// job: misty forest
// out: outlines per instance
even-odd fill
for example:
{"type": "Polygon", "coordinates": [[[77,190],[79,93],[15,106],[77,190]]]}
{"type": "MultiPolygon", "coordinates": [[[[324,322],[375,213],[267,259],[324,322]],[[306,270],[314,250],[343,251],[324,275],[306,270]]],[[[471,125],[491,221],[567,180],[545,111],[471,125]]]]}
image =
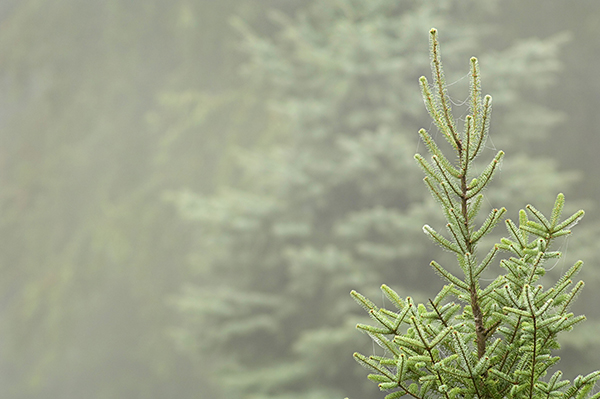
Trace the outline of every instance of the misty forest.
{"type": "MultiPolygon", "coordinates": [[[[554,342],[565,380],[600,369],[600,258],[597,240],[600,229],[600,156],[599,76],[596,63],[600,47],[600,2],[589,0],[573,2],[554,0],[111,0],[6,0],[0,5],[0,397],[20,399],[193,399],[380,399],[384,396],[356,360],[383,374],[372,378],[384,384],[394,382],[384,357],[398,354],[377,335],[387,331],[365,327],[379,311],[408,296],[416,303],[428,303],[458,271],[453,245],[435,246],[423,231],[424,224],[442,229],[449,217],[427,189],[415,154],[451,150],[435,112],[424,103],[420,76],[431,80],[430,29],[436,27],[442,43],[447,102],[459,127],[471,123],[470,60],[477,56],[483,93],[493,95],[493,116],[480,150],[481,159],[492,160],[501,149],[507,154],[478,201],[484,219],[491,209],[506,207],[503,217],[528,224],[521,210],[531,203],[562,229],[555,214],[566,196],[563,218],[586,211],[573,236],[560,233],[552,243],[563,257],[545,259],[543,282],[551,287],[584,259],[585,265],[576,277],[587,284],[569,311],[587,318],[554,342]],[[442,275],[429,265],[433,260],[449,267],[442,275]]],[[[495,259],[479,276],[483,288],[492,283],[510,261],[495,259]]],[[[489,248],[507,234],[503,225],[481,239],[480,247],[489,248]]],[[[470,396],[469,389],[451,395],[439,387],[445,398],[470,396]]],[[[385,330],[394,315],[384,311],[380,317],[385,330]]],[[[409,329],[404,340],[420,349],[409,329]]],[[[438,344],[453,335],[441,328],[438,344]]],[[[493,317],[486,332],[495,333],[493,317]]],[[[526,310],[508,309],[518,316],[526,310]]],[[[558,369],[549,367],[547,379],[558,369]]]]}

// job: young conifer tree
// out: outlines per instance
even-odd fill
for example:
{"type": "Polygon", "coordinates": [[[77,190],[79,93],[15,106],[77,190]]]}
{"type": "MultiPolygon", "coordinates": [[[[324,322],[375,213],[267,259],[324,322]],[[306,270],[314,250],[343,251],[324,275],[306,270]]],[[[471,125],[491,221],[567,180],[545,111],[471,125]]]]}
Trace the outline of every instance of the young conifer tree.
{"type": "Polygon", "coordinates": [[[433,85],[421,76],[420,82],[425,105],[436,126],[454,151],[454,158],[446,155],[426,130],[421,129],[419,133],[431,156],[430,161],[418,154],[414,157],[425,172],[424,182],[434,198],[440,203],[447,221],[447,234],[442,234],[426,224],[422,229],[435,243],[456,254],[462,277],[434,261],[430,264],[448,282],[428,304],[417,304],[409,297],[403,299],[386,284],[380,288],[395,307],[394,311],[377,307],[373,302],[353,290],[351,294],[376,322],[375,326],[361,324],[357,325],[385,350],[385,356],[365,356],[355,352],[354,359],[373,372],[368,377],[379,384],[381,390],[393,390],[385,399],[409,396],[416,398],[600,398],[600,393],[591,392],[600,375],[599,370],[570,381],[562,379],[562,371],[556,371],[548,378],[549,369],[560,360],[551,352],[559,347],[556,336],[586,318],[569,312],[570,307],[583,286],[583,281],[573,284],[572,278],[583,266],[579,260],[548,290],[538,283],[545,272],[545,260],[561,257],[561,252],[550,250],[555,238],[570,234],[570,230],[585,214],[581,210],[561,220],[565,196],[558,194],[549,218],[531,205],[520,211],[518,224],[506,219],[509,236],[482,253],[478,246],[482,238],[489,234],[505,213],[505,208],[493,209],[481,224],[477,218],[483,203],[483,190],[489,185],[504,154],[501,150],[478,174],[475,161],[484,147],[489,130],[492,98],[488,95],[482,99],[478,61],[471,57],[469,113],[460,132],[453,117],[442,66],[436,29],[430,32],[431,61],[433,85]],[[509,253],[498,264],[506,271],[487,285],[481,284],[481,276],[500,252],[509,253]]]}

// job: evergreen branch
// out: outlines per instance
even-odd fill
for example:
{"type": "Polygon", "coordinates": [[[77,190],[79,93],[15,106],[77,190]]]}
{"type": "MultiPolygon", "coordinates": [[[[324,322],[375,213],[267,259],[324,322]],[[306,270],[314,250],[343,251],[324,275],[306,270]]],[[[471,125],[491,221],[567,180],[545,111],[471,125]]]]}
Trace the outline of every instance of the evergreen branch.
{"type": "Polygon", "coordinates": [[[385,376],[391,380],[391,381],[395,381],[395,376],[385,367],[380,367],[378,363],[371,358],[367,358],[367,357],[357,352],[352,355],[358,362],[358,363],[362,365],[366,368],[377,372],[385,376]]]}
{"type": "Polygon", "coordinates": [[[558,396],[552,394],[555,392],[557,392],[562,388],[570,383],[568,380],[560,381],[563,373],[559,370],[557,370],[550,379],[547,384],[542,384],[546,390],[545,392],[548,393],[548,397],[553,396],[558,396]]]}
{"type": "Polygon", "coordinates": [[[435,348],[448,334],[448,333],[452,331],[453,327],[451,326],[446,326],[436,337],[431,340],[429,344],[430,348],[435,348]]]}
{"type": "Polygon", "coordinates": [[[556,324],[556,322],[564,318],[563,317],[562,315],[554,315],[539,322],[537,325],[538,328],[541,329],[552,324],[556,324]]]}
{"type": "Polygon", "coordinates": [[[538,298],[539,293],[542,291],[543,287],[542,285],[538,285],[534,290],[532,293],[532,297],[534,301],[535,306],[537,306],[538,300],[535,299],[538,298]]]}
{"type": "Polygon", "coordinates": [[[411,357],[422,354],[422,348],[412,348],[407,346],[401,346],[400,349],[402,351],[407,355],[410,357],[411,357]]]}
{"type": "Polygon", "coordinates": [[[509,247],[510,252],[511,251],[518,256],[520,257],[518,258],[524,258],[526,254],[526,251],[523,250],[527,249],[522,247],[516,243],[511,243],[509,247]]]}
{"type": "Polygon", "coordinates": [[[470,253],[466,252],[464,256],[458,255],[457,257],[459,265],[463,271],[465,279],[465,283],[470,287],[470,291],[474,287],[478,285],[478,283],[473,273],[474,266],[473,265],[475,261],[470,253]]]}
{"type": "MultiPolygon", "coordinates": [[[[463,218],[461,214],[457,213],[455,208],[450,208],[448,213],[450,217],[448,218],[451,223],[459,228],[462,239],[466,244],[469,234],[467,221],[463,218]]],[[[465,251],[466,253],[466,248],[465,251]]]]}
{"type": "Polygon", "coordinates": [[[501,324],[501,320],[498,320],[488,328],[485,331],[485,336],[488,337],[494,334],[497,329],[500,325],[501,324]]]}
{"type": "MultiPolygon", "coordinates": [[[[584,397],[593,387],[595,383],[600,377],[600,371],[596,371],[591,373],[584,377],[580,375],[575,378],[571,387],[566,391],[564,396],[566,399],[575,398],[579,399],[584,397]]],[[[598,393],[594,395],[589,399],[600,398],[600,393],[598,393]]]]}
{"type": "Polygon", "coordinates": [[[470,162],[471,138],[473,129],[473,119],[472,115],[467,115],[465,120],[464,135],[466,143],[464,147],[463,151],[460,152],[460,159],[461,169],[463,170],[465,177],[469,166],[470,162]]]}
{"type": "Polygon", "coordinates": [[[530,268],[530,273],[526,282],[527,287],[528,286],[534,282],[540,275],[544,273],[544,269],[539,267],[541,263],[544,258],[544,252],[539,251],[533,260],[530,260],[531,267],[530,268]]]}
{"type": "Polygon", "coordinates": [[[483,200],[483,194],[478,194],[480,195],[477,195],[475,200],[474,203],[470,204],[467,218],[469,219],[467,220],[472,220],[476,217],[475,216],[479,214],[483,200]]]}
{"type": "Polygon", "coordinates": [[[503,310],[507,312],[513,313],[520,316],[532,318],[532,313],[518,308],[508,307],[503,307],[503,310]]]}
{"type": "MultiPolygon", "coordinates": [[[[522,317],[523,316],[519,315],[512,329],[512,332],[506,344],[507,348],[510,348],[515,345],[519,336],[519,330],[522,324],[522,317]]],[[[509,350],[507,350],[504,354],[499,370],[503,370],[507,364],[508,365],[507,369],[512,370],[517,359],[517,355],[509,350]],[[511,358],[512,356],[512,363],[509,364],[511,358]]]]}
{"type": "Polygon", "coordinates": [[[556,331],[557,334],[559,331],[564,331],[570,328],[574,325],[581,322],[586,320],[586,318],[584,315],[576,316],[576,318],[573,314],[569,314],[569,317],[565,317],[564,321],[560,324],[560,328],[561,329],[556,331]]]}
{"type": "Polygon", "coordinates": [[[425,349],[427,344],[416,339],[412,338],[402,335],[399,335],[395,336],[393,341],[398,344],[403,344],[408,346],[423,349],[425,349]]]}
{"type": "Polygon", "coordinates": [[[579,281],[568,296],[567,299],[559,312],[560,314],[564,313],[579,294],[584,285],[584,281],[579,281]]]}
{"type": "MultiPolygon", "coordinates": [[[[478,124],[484,125],[481,120],[482,116],[480,115],[482,106],[481,95],[481,85],[478,61],[477,58],[473,57],[470,60],[471,67],[470,68],[470,107],[469,112],[473,120],[473,133],[477,132],[478,124]]],[[[483,134],[475,136],[478,140],[474,150],[467,159],[470,162],[477,156],[483,140],[483,134]]],[[[469,147],[474,144],[470,139],[469,143],[469,147]]]]}
{"type": "Polygon", "coordinates": [[[572,282],[570,279],[579,273],[583,265],[583,261],[579,260],[568,270],[564,274],[557,282],[553,288],[557,290],[557,294],[558,294],[562,293],[562,289],[558,287],[562,287],[564,283],[566,283],[571,284],[572,282]]]}
{"type": "Polygon", "coordinates": [[[468,351],[461,339],[457,331],[453,331],[453,335],[457,346],[459,357],[463,359],[464,364],[466,368],[473,387],[478,398],[481,397],[476,379],[477,375],[475,374],[471,364],[471,362],[467,355],[468,351]]]}
{"type": "Polygon", "coordinates": [[[490,250],[486,256],[475,270],[474,272],[474,276],[477,277],[488,267],[491,262],[495,257],[499,249],[499,245],[494,245],[494,247],[490,250]]]}
{"type": "MultiPolygon", "coordinates": [[[[549,289],[538,298],[538,301],[544,301],[548,299],[549,298],[556,299],[556,297],[561,293],[554,287],[550,289],[549,289]]],[[[571,280],[567,280],[562,284],[558,286],[561,290],[564,290],[567,286],[571,284],[572,282],[571,280]]]]}
{"type": "MultiPolygon", "coordinates": [[[[497,288],[492,289],[488,291],[488,287],[479,294],[484,297],[485,300],[489,299],[495,305],[500,309],[504,306],[508,306],[510,305],[506,299],[497,288]]],[[[498,312],[498,309],[494,309],[491,313],[491,316],[503,320],[506,318],[506,315],[498,312]]],[[[497,278],[495,281],[499,280],[497,278]]]]}
{"type": "Polygon", "coordinates": [[[424,129],[420,129],[419,134],[432,156],[436,156],[440,161],[444,168],[446,170],[453,176],[456,178],[461,178],[461,172],[453,166],[449,160],[445,156],[439,148],[428,132],[424,129]]]}
{"type": "Polygon", "coordinates": [[[516,277],[518,282],[519,275],[518,273],[518,269],[514,268],[519,266],[515,261],[517,259],[513,258],[509,258],[508,260],[504,259],[503,258],[500,262],[500,266],[508,270],[510,274],[506,277],[508,278],[512,277],[516,277]]]}
{"type": "Polygon", "coordinates": [[[449,222],[446,226],[454,238],[456,244],[459,246],[460,250],[459,254],[463,254],[467,252],[467,247],[466,238],[461,234],[460,227],[458,229],[454,224],[450,223],[449,222]]]}
{"type": "Polygon", "coordinates": [[[478,376],[486,373],[490,362],[490,358],[487,356],[482,356],[477,363],[473,368],[473,373],[478,376]]]}
{"type": "Polygon", "coordinates": [[[532,334],[533,334],[532,341],[533,348],[532,349],[532,363],[530,371],[529,392],[529,398],[532,399],[533,397],[535,381],[536,381],[535,375],[536,371],[537,355],[538,351],[537,348],[538,342],[537,337],[538,329],[536,324],[537,322],[537,317],[535,308],[533,303],[534,301],[530,292],[530,287],[527,283],[524,287],[525,298],[531,313],[531,317],[533,325],[532,334]]]}
{"type": "Polygon", "coordinates": [[[399,316],[398,316],[396,325],[394,329],[394,331],[397,335],[400,327],[405,318],[413,306],[412,303],[405,307],[405,308],[399,316]]]}
{"type": "Polygon", "coordinates": [[[457,368],[452,365],[448,364],[458,359],[459,355],[455,353],[452,354],[447,356],[439,360],[439,361],[432,365],[432,369],[435,371],[441,370],[442,368],[447,367],[457,369],[457,368]]]}
{"type": "Polygon", "coordinates": [[[520,276],[512,274],[508,274],[510,275],[506,275],[505,277],[508,283],[510,283],[510,285],[517,287],[522,282],[520,276]]]}
{"type": "Polygon", "coordinates": [[[419,338],[423,344],[424,345],[424,349],[428,351],[429,352],[431,348],[431,346],[427,339],[423,330],[422,330],[419,322],[417,322],[417,318],[413,316],[413,317],[410,318],[411,323],[416,331],[419,338]]]}
{"type": "Polygon", "coordinates": [[[364,331],[368,333],[377,333],[388,334],[390,333],[390,329],[386,328],[372,327],[374,326],[367,325],[360,323],[356,324],[356,328],[364,331]]]}
{"type": "Polygon", "coordinates": [[[552,210],[550,223],[551,227],[551,230],[555,230],[554,229],[562,213],[562,211],[564,207],[564,194],[560,193],[559,193],[556,198],[555,203],[552,210]]]}
{"type": "Polygon", "coordinates": [[[461,150],[461,143],[456,131],[455,125],[450,110],[445,81],[439,48],[439,44],[437,40],[437,29],[431,29],[430,33],[431,51],[432,67],[434,83],[437,87],[439,99],[441,104],[441,108],[448,132],[450,133],[454,143],[451,142],[456,149],[461,150]]]}
{"type": "Polygon", "coordinates": [[[501,286],[506,282],[506,277],[504,276],[498,276],[495,280],[490,283],[485,289],[480,292],[479,297],[480,299],[484,299],[487,295],[491,294],[495,290],[501,286]]]}
{"type": "Polygon", "coordinates": [[[352,290],[350,294],[354,298],[357,303],[367,311],[373,310],[377,309],[376,305],[368,299],[361,294],[354,290],[352,290]]]}
{"type": "Polygon", "coordinates": [[[479,119],[480,115],[479,115],[481,107],[481,84],[479,66],[478,61],[476,57],[472,57],[470,60],[470,96],[471,102],[469,111],[473,118],[476,123],[474,127],[477,127],[477,123],[479,119]]]}
{"type": "MultiPolygon", "coordinates": [[[[417,322],[415,317],[411,317],[411,321],[421,340],[425,344],[425,348],[430,358],[424,360],[434,364],[437,362],[435,357],[431,349],[438,345],[441,341],[452,329],[452,327],[447,327],[430,342],[428,343],[426,339],[417,322]]],[[[440,385],[444,385],[444,380],[441,373],[437,370],[437,379],[440,385]]],[[[449,399],[448,394],[445,394],[446,398],[449,399]]]]}
{"type": "Polygon", "coordinates": [[[552,234],[552,238],[557,238],[562,236],[571,234],[571,231],[569,230],[561,230],[557,232],[552,234]]]}
{"type": "Polygon", "coordinates": [[[544,228],[547,232],[551,231],[551,228],[550,223],[544,215],[532,205],[528,204],[526,207],[530,212],[533,216],[535,216],[544,227],[544,228]]]}
{"type": "Polygon", "coordinates": [[[460,247],[456,244],[451,242],[441,235],[428,225],[423,226],[423,230],[429,237],[440,245],[456,253],[461,254],[462,252],[460,247]]]}
{"type": "Polygon", "coordinates": [[[550,259],[560,258],[562,255],[563,254],[559,251],[549,251],[551,252],[546,252],[542,255],[545,260],[550,259]]]}
{"type": "Polygon", "coordinates": [[[553,231],[557,232],[562,230],[566,227],[569,227],[575,225],[585,214],[584,210],[579,210],[574,214],[558,225],[554,227],[553,231]]]}
{"type": "Polygon", "coordinates": [[[479,230],[478,230],[472,234],[471,243],[473,244],[475,243],[493,229],[502,216],[506,211],[505,207],[500,209],[493,209],[488,216],[488,217],[482,225],[479,230]]]}
{"type": "Polygon", "coordinates": [[[434,300],[432,301],[430,300],[431,305],[436,309],[437,305],[448,295],[452,292],[453,284],[449,284],[444,286],[436,296],[434,300]]]}
{"type": "Polygon", "coordinates": [[[406,307],[405,306],[402,300],[398,294],[392,289],[388,286],[384,284],[382,284],[380,288],[382,291],[391,302],[400,310],[404,309],[406,307]]]}
{"type": "Polygon", "coordinates": [[[452,317],[454,317],[462,307],[460,305],[453,302],[452,302],[445,305],[440,309],[440,312],[443,316],[446,324],[452,317]]]}
{"type": "Polygon", "coordinates": [[[459,204],[457,204],[453,197],[448,189],[448,185],[446,183],[442,182],[441,181],[440,186],[443,190],[448,202],[453,205],[447,208],[458,208],[456,207],[461,205],[459,204]]]}
{"type": "Polygon", "coordinates": [[[423,180],[429,189],[432,194],[433,198],[439,200],[437,201],[441,204],[445,214],[449,219],[448,209],[453,209],[460,205],[456,203],[448,191],[448,185],[443,182],[438,182],[439,186],[443,191],[443,192],[437,187],[434,185],[429,176],[425,176],[423,180]]]}
{"type": "Polygon", "coordinates": [[[404,380],[404,375],[406,372],[405,368],[406,362],[406,356],[402,354],[398,357],[398,359],[396,363],[396,368],[398,376],[397,378],[398,384],[400,386],[400,382],[404,380]]]}
{"type": "Polygon", "coordinates": [[[475,149],[472,153],[470,157],[472,161],[478,156],[483,148],[483,144],[487,137],[489,129],[490,123],[490,118],[492,106],[492,98],[490,95],[486,95],[484,99],[483,114],[481,124],[481,128],[480,133],[476,135],[477,139],[477,144],[475,145],[475,149]]]}
{"type": "Polygon", "coordinates": [[[401,391],[396,391],[386,395],[384,399],[397,399],[403,397],[406,393],[405,391],[399,390],[401,391]]]}
{"type": "Polygon", "coordinates": [[[451,176],[448,176],[447,172],[443,165],[437,156],[433,155],[432,158],[439,170],[442,177],[443,177],[443,181],[451,188],[458,197],[461,197],[461,189],[452,181],[451,176]]]}
{"type": "Polygon", "coordinates": [[[466,198],[469,199],[480,193],[484,189],[490,181],[497,170],[497,167],[504,155],[504,151],[499,151],[495,158],[488,165],[481,174],[479,179],[474,179],[476,183],[471,185],[466,189],[470,192],[466,198]]]}
{"type": "Polygon", "coordinates": [[[410,386],[407,388],[401,384],[399,382],[398,387],[399,387],[405,391],[404,393],[409,395],[416,399],[424,399],[410,391],[410,386]]]}
{"type": "Polygon", "coordinates": [[[523,287],[523,292],[526,304],[533,318],[537,317],[536,316],[537,309],[535,307],[535,301],[529,284],[525,284],[523,287]]]}
{"type": "Polygon", "coordinates": [[[406,392],[404,391],[397,391],[386,395],[384,399],[396,399],[400,398],[406,394],[406,392]]]}
{"type": "Polygon", "coordinates": [[[526,220],[526,222],[520,224],[521,228],[523,226],[527,226],[541,231],[544,232],[546,231],[543,225],[534,221],[528,220],[526,220]]]}
{"type": "MultiPolygon", "coordinates": [[[[458,378],[459,379],[463,380],[464,379],[471,379],[471,374],[467,372],[465,372],[454,366],[447,367],[445,366],[440,366],[439,369],[443,370],[445,373],[453,376],[458,378]]],[[[458,355],[456,355],[456,358],[458,358],[458,355]]]]}
{"type": "Polygon", "coordinates": [[[516,385],[519,383],[518,382],[505,373],[499,370],[493,368],[489,370],[489,372],[495,375],[512,385],[516,385]]]}
{"type": "Polygon", "coordinates": [[[393,325],[386,317],[381,315],[379,311],[373,310],[369,310],[369,314],[372,318],[380,323],[385,327],[389,329],[388,333],[394,332],[395,330],[393,325]]]}
{"type": "Polygon", "coordinates": [[[543,313],[545,313],[551,305],[553,303],[553,299],[550,299],[546,301],[543,306],[538,309],[535,313],[536,318],[537,317],[541,317],[543,313]]]}
{"type": "Polygon", "coordinates": [[[551,235],[546,231],[537,229],[527,225],[524,226],[520,226],[520,229],[545,239],[547,240],[550,239],[551,235]]]}
{"type": "Polygon", "coordinates": [[[450,282],[454,284],[456,286],[468,292],[470,287],[464,282],[446,270],[440,265],[437,262],[433,261],[430,264],[444,277],[450,282]]]}
{"type": "Polygon", "coordinates": [[[393,319],[397,319],[399,315],[398,313],[394,312],[384,308],[382,308],[378,310],[386,316],[387,316],[393,319]]]}
{"type": "Polygon", "coordinates": [[[369,331],[369,335],[380,347],[390,351],[396,358],[400,355],[400,351],[393,345],[391,341],[386,338],[384,334],[387,334],[385,333],[370,333],[369,331]]]}
{"type": "Polygon", "coordinates": [[[453,138],[452,134],[448,130],[447,125],[445,125],[443,121],[435,101],[429,87],[429,85],[427,80],[423,75],[419,80],[426,108],[429,114],[438,128],[443,134],[447,141],[456,149],[456,143],[453,138]]]}
{"type": "MultiPolygon", "coordinates": [[[[505,288],[504,289],[507,295],[506,295],[516,307],[520,309],[523,305],[523,301],[521,300],[522,296],[516,297],[514,292],[509,288],[511,287],[507,285],[503,287],[505,288]]],[[[519,282],[521,282],[520,279],[519,282]]]]}
{"type": "Polygon", "coordinates": [[[525,248],[527,247],[527,243],[517,227],[509,218],[505,222],[506,225],[511,237],[517,241],[521,248],[525,248]]]}
{"type": "Polygon", "coordinates": [[[440,184],[444,181],[443,176],[442,176],[435,171],[428,161],[427,161],[419,154],[415,154],[414,158],[418,163],[425,173],[428,176],[439,183],[440,184]]]}
{"type": "Polygon", "coordinates": [[[388,390],[396,388],[400,386],[401,385],[397,382],[383,382],[378,385],[381,391],[382,390],[388,390]]]}
{"type": "Polygon", "coordinates": [[[444,209],[446,209],[451,208],[453,204],[447,201],[449,200],[443,196],[442,195],[434,185],[431,181],[430,177],[426,176],[423,180],[435,199],[437,199],[444,209]]]}
{"type": "MultiPolygon", "coordinates": [[[[526,211],[522,208],[519,212],[519,226],[523,226],[527,224],[528,224],[528,220],[526,211]]],[[[529,238],[529,233],[523,230],[522,232],[522,236],[525,242],[528,242],[529,238]]]]}

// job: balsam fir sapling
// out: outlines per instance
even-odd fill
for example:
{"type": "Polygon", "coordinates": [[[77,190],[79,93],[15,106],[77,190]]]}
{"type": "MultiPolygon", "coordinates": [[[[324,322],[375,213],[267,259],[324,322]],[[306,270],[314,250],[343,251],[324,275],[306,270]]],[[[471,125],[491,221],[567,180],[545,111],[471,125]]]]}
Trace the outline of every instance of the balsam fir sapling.
{"type": "Polygon", "coordinates": [[[385,350],[385,356],[366,356],[355,352],[355,359],[372,372],[367,378],[379,384],[380,390],[391,391],[385,398],[392,399],[407,396],[422,398],[600,398],[600,393],[591,392],[600,375],[599,370],[571,381],[562,379],[561,370],[548,376],[549,369],[561,359],[552,352],[558,348],[557,335],[585,319],[568,311],[583,286],[583,281],[573,283],[572,279],[583,266],[579,260],[548,290],[537,281],[545,274],[545,261],[561,257],[561,252],[550,250],[554,239],[569,234],[570,230],[585,214],[582,210],[561,220],[565,197],[559,193],[549,218],[531,205],[520,211],[518,224],[509,219],[505,221],[509,236],[482,253],[478,246],[482,238],[488,235],[506,212],[504,208],[492,210],[480,225],[476,221],[483,204],[483,191],[490,183],[504,154],[500,150],[479,174],[475,169],[475,160],[480,156],[488,135],[492,100],[489,95],[482,98],[479,67],[476,57],[470,60],[469,114],[460,130],[453,116],[444,76],[436,29],[429,31],[433,84],[421,76],[420,83],[425,105],[438,130],[450,145],[455,156],[448,157],[427,131],[422,128],[419,133],[430,155],[429,160],[417,153],[414,157],[425,173],[424,182],[441,207],[447,222],[444,235],[426,224],[422,229],[434,242],[455,254],[462,275],[457,275],[435,261],[430,263],[447,283],[436,296],[425,304],[416,304],[410,297],[402,298],[388,286],[382,285],[381,290],[394,306],[393,310],[378,307],[371,301],[354,290],[351,294],[367,311],[376,325],[356,325],[385,350]],[[498,263],[505,272],[486,285],[482,285],[480,275],[493,264],[499,252],[509,253],[498,263]]]}

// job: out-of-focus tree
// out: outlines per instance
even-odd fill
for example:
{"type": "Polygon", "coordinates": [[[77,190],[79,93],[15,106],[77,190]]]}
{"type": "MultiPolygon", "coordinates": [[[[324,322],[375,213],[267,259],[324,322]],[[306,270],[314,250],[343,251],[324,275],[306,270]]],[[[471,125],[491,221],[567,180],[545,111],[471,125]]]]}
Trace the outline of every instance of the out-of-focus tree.
{"type": "MultiPolygon", "coordinates": [[[[531,101],[533,93],[544,92],[555,80],[560,46],[565,43],[565,36],[525,39],[494,48],[495,38],[503,31],[484,23],[497,4],[492,1],[358,1],[316,1],[293,19],[276,13],[272,16],[280,27],[277,34],[267,37],[255,34],[249,24],[238,23],[250,59],[245,68],[247,78],[261,86],[271,110],[280,115],[275,121],[285,127],[269,150],[239,152],[241,176],[236,185],[212,195],[198,195],[187,191],[173,197],[187,219],[197,221],[197,255],[192,261],[195,279],[187,284],[177,304],[184,316],[180,334],[181,343],[220,366],[219,380],[227,396],[254,398],[325,398],[346,395],[369,398],[350,353],[365,342],[352,328],[358,316],[347,294],[353,288],[372,296],[384,280],[400,293],[442,285],[427,266],[432,256],[420,229],[431,208],[412,157],[418,145],[417,130],[427,120],[422,110],[417,78],[428,71],[427,35],[431,26],[437,27],[445,41],[444,56],[448,82],[456,82],[455,93],[463,87],[466,98],[466,76],[453,73],[465,69],[457,63],[476,52],[485,68],[485,92],[493,93],[495,114],[492,131],[503,132],[489,141],[511,154],[511,161],[502,168],[501,188],[486,196],[488,205],[508,204],[511,216],[531,198],[554,198],[558,188],[568,186],[578,177],[573,173],[557,173],[555,161],[519,154],[519,149],[542,142],[561,116],[531,101]],[[528,179],[521,178],[526,168],[528,179]]],[[[460,109],[461,97],[454,99],[460,109]]]]}
{"type": "MultiPolygon", "coordinates": [[[[218,0],[213,2],[177,0],[122,1],[25,0],[0,9],[0,179],[0,337],[0,393],[11,398],[199,397],[220,398],[211,383],[211,366],[175,352],[167,328],[175,322],[168,299],[187,278],[186,262],[190,246],[190,229],[162,199],[165,190],[185,186],[209,194],[227,175],[227,164],[221,159],[230,145],[252,143],[252,134],[232,136],[228,123],[252,126],[256,113],[245,112],[244,95],[232,91],[238,81],[236,67],[243,55],[236,50],[233,38],[237,36],[228,21],[234,12],[262,26],[264,7],[279,6],[275,1],[218,0]],[[233,104],[239,117],[232,123],[223,104],[233,104]]],[[[280,5],[287,11],[295,2],[280,5]]],[[[265,25],[263,34],[273,27],[265,25]]]]}
{"type": "MultiPolygon", "coordinates": [[[[516,0],[506,1],[495,22],[506,26],[506,33],[502,39],[509,40],[526,36],[546,37],[560,31],[570,32],[571,38],[568,46],[564,48],[561,58],[564,64],[563,70],[559,73],[557,84],[545,95],[540,96],[535,100],[561,110],[564,116],[563,123],[557,125],[553,130],[553,140],[540,149],[545,152],[552,151],[565,166],[582,170],[591,180],[600,166],[598,157],[594,155],[599,142],[597,131],[597,120],[600,116],[596,110],[600,78],[596,72],[595,55],[600,49],[600,3],[593,0],[581,0],[574,8],[571,3],[558,0],[551,0],[544,2],[523,2],[516,0]],[[539,12],[542,6],[545,12],[539,12]]],[[[579,183],[577,189],[581,196],[596,198],[600,192],[600,185],[594,184],[587,179],[582,179],[579,183]]],[[[597,218],[597,212],[593,211],[588,217],[597,218]]]]}

